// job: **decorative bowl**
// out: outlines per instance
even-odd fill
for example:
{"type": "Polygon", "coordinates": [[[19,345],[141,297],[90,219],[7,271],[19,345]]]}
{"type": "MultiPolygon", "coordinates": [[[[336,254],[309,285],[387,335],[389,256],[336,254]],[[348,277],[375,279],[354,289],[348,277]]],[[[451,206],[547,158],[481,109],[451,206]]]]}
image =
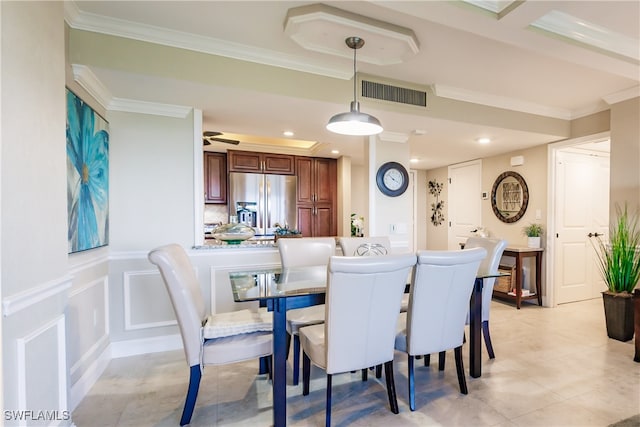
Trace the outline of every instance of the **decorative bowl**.
{"type": "Polygon", "coordinates": [[[215,239],[226,242],[228,244],[239,244],[243,241],[252,238],[255,234],[255,230],[251,227],[242,223],[228,223],[230,224],[225,224],[218,227],[213,231],[212,235],[215,239]]]}

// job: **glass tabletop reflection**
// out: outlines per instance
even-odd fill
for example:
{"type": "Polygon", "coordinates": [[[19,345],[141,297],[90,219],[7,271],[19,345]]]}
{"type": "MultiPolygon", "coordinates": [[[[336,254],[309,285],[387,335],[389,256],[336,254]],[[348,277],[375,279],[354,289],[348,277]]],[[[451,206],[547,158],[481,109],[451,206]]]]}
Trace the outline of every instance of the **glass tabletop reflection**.
{"type": "Polygon", "coordinates": [[[305,295],[320,294],[326,292],[327,270],[327,265],[306,267],[257,269],[252,271],[244,271],[230,272],[229,276],[235,302],[239,302],[291,297],[305,295]]]}

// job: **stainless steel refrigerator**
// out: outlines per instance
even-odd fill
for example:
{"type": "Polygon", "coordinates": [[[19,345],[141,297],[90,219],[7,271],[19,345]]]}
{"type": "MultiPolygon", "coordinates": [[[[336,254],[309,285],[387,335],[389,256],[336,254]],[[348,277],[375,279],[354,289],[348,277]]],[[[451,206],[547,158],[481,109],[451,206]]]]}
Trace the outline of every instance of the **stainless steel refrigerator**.
{"type": "Polygon", "coordinates": [[[297,229],[296,190],[296,177],[288,175],[254,174],[250,173],[239,173],[231,172],[229,176],[229,216],[238,216],[238,222],[244,223],[253,227],[257,236],[266,236],[275,234],[276,224],[297,229]]]}

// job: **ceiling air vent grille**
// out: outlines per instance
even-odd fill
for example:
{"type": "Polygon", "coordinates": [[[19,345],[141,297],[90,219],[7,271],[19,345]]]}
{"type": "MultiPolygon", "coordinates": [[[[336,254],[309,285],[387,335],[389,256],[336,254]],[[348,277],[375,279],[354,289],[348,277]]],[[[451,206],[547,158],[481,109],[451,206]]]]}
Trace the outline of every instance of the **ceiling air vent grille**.
{"type": "Polygon", "coordinates": [[[378,83],[364,80],[362,80],[362,96],[364,97],[388,101],[418,106],[426,107],[426,92],[378,83]]]}

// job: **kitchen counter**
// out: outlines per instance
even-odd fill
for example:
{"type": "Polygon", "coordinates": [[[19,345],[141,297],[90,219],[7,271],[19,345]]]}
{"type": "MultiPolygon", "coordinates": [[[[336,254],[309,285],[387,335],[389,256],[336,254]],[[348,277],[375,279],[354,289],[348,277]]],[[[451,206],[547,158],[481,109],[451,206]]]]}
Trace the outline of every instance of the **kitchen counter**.
{"type": "Polygon", "coordinates": [[[200,250],[235,249],[248,249],[271,248],[276,248],[275,242],[272,240],[247,240],[239,244],[231,244],[213,239],[206,239],[204,245],[194,246],[193,249],[200,250]]]}

